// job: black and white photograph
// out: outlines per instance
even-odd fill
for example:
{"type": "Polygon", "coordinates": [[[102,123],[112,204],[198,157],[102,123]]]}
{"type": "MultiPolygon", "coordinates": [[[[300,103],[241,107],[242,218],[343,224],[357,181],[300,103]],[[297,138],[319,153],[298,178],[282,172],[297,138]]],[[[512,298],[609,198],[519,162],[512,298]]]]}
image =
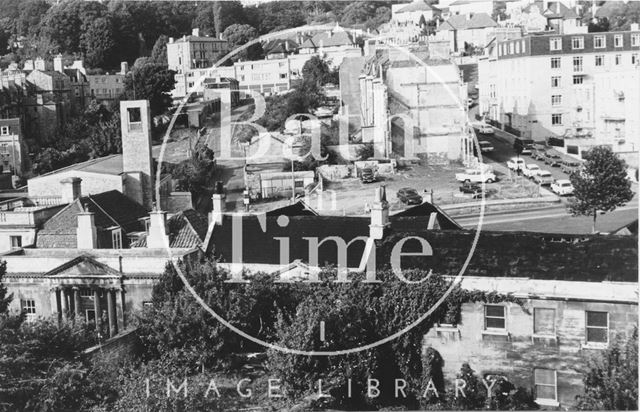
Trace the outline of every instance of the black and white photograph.
{"type": "Polygon", "coordinates": [[[640,0],[0,0],[0,412],[100,412],[513,411],[638,410],[639,278],[638,204],[640,156],[640,0]]]}

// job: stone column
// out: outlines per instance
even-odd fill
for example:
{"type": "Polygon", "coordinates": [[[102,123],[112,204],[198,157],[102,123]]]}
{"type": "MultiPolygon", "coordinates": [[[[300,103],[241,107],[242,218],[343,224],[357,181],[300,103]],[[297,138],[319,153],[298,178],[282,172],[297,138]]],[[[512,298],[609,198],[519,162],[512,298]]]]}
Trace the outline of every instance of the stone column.
{"type": "Polygon", "coordinates": [[[64,319],[68,319],[69,315],[69,307],[67,293],[66,289],[62,288],[60,291],[61,296],[62,312],[64,319]]]}
{"type": "Polygon", "coordinates": [[[112,337],[117,334],[117,319],[116,314],[115,295],[115,291],[109,290],[107,293],[108,312],[109,326],[109,336],[112,337]]]}
{"type": "Polygon", "coordinates": [[[59,289],[55,289],[56,305],[57,318],[59,323],[61,323],[63,319],[61,296],[62,291],[59,289]]]}
{"type": "Polygon", "coordinates": [[[80,292],[78,287],[74,287],[73,289],[74,303],[74,310],[75,320],[77,320],[81,319],[82,314],[81,313],[81,303],[80,292]]]}
{"type": "Polygon", "coordinates": [[[95,319],[96,325],[96,330],[101,333],[102,331],[101,313],[100,296],[98,289],[93,290],[94,304],[95,319]]]}

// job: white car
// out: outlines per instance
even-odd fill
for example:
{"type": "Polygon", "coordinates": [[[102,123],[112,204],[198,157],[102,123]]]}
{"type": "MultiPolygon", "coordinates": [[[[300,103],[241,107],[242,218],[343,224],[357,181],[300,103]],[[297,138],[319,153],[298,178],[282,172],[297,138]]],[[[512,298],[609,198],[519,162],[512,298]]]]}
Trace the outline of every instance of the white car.
{"type": "Polygon", "coordinates": [[[482,153],[490,152],[494,151],[494,147],[493,146],[490,142],[486,141],[479,141],[478,144],[482,153]]]}
{"type": "Polygon", "coordinates": [[[474,125],[474,128],[476,128],[480,134],[486,135],[490,135],[494,134],[494,129],[489,125],[483,123],[479,123],[474,125]]]}
{"type": "Polygon", "coordinates": [[[458,181],[462,182],[485,183],[493,183],[496,179],[495,174],[490,170],[485,170],[485,171],[474,169],[468,169],[463,173],[456,173],[455,177],[458,181]]]}
{"type": "Polygon", "coordinates": [[[545,185],[550,185],[552,184],[554,180],[552,174],[548,171],[544,170],[540,170],[533,178],[534,181],[542,186],[545,185]]]}
{"type": "Polygon", "coordinates": [[[522,169],[522,173],[525,177],[529,178],[533,178],[541,169],[540,168],[537,164],[530,163],[525,165],[524,169],[522,169]]]}
{"type": "Polygon", "coordinates": [[[570,181],[565,179],[561,179],[555,181],[551,186],[551,190],[558,195],[562,196],[566,195],[570,195],[574,193],[574,188],[570,181]]]}
{"type": "Polygon", "coordinates": [[[525,163],[524,159],[514,157],[508,161],[507,162],[507,167],[512,170],[514,171],[521,170],[525,167],[525,163]]]}

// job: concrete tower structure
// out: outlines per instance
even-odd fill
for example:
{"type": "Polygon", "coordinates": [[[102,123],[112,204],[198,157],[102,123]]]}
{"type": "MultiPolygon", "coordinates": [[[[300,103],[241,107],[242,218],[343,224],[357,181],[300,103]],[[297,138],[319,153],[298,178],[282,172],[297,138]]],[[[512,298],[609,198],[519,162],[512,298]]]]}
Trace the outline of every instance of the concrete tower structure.
{"type": "Polygon", "coordinates": [[[151,210],[153,206],[153,165],[151,147],[151,119],[149,102],[145,100],[137,100],[133,101],[121,101],[120,106],[122,143],[123,149],[123,172],[126,176],[124,184],[124,194],[151,210]]]}

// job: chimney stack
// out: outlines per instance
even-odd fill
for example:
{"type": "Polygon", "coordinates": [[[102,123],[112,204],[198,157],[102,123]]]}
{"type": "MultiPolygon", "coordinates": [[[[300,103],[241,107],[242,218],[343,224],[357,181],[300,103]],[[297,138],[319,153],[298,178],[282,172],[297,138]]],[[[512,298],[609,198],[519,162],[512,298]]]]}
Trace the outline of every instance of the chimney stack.
{"type": "Polygon", "coordinates": [[[120,74],[127,74],[129,70],[128,62],[124,61],[125,62],[121,62],[121,67],[120,74]]]}
{"type": "Polygon", "coordinates": [[[212,224],[218,225],[222,224],[223,217],[226,210],[226,196],[223,189],[222,182],[217,182],[215,190],[212,196],[212,210],[209,219],[209,224],[214,223],[212,224]]]}
{"type": "Polygon", "coordinates": [[[638,23],[631,23],[630,26],[630,30],[633,31],[639,31],[640,29],[640,24],[638,23]]]}
{"type": "Polygon", "coordinates": [[[35,70],[46,71],[46,64],[45,60],[41,58],[37,58],[34,63],[34,66],[35,70]]]}
{"type": "Polygon", "coordinates": [[[70,177],[64,179],[60,181],[61,187],[61,196],[64,203],[71,203],[77,199],[81,196],[81,185],[82,179],[75,177],[70,177]]]}
{"type": "Polygon", "coordinates": [[[54,67],[54,71],[62,73],[63,72],[63,68],[62,55],[60,54],[55,57],[54,57],[53,61],[54,67]]]}
{"type": "Polygon", "coordinates": [[[150,212],[150,219],[149,232],[147,236],[147,248],[169,248],[169,242],[167,222],[167,213],[164,211],[155,210],[150,212]]]}
{"type": "Polygon", "coordinates": [[[371,216],[370,233],[369,237],[375,240],[383,239],[385,230],[389,227],[389,206],[386,197],[386,189],[384,185],[376,189],[374,202],[371,207],[371,216]]]}
{"type": "Polygon", "coordinates": [[[95,225],[94,214],[87,209],[89,208],[85,205],[82,212],[77,215],[77,249],[97,249],[97,230],[95,225]]]}
{"type": "Polygon", "coordinates": [[[34,70],[34,64],[33,60],[29,59],[27,60],[25,60],[23,68],[23,70],[27,71],[31,71],[34,70]]]}
{"type": "Polygon", "coordinates": [[[200,36],[199,29],[200,28],[193,28],[192,31],[192,36],[198,37],[200,36]]]}
{"type": "Polygon", "coordinates": [[[172,37],[169,38],[169,43],[172,44],[174,43],[175,39],[172,37]]]}

